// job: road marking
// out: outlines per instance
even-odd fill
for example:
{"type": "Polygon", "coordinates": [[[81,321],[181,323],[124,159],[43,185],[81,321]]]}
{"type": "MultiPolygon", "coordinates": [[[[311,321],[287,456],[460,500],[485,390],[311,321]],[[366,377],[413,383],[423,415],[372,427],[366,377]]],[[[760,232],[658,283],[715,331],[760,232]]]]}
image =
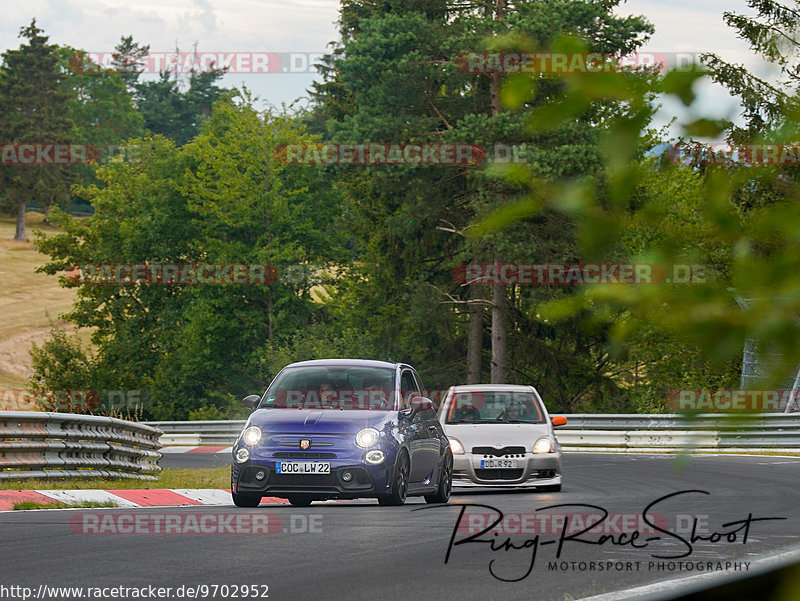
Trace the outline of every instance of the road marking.
{"type": "Polygon", "coordinates": [[[68,504],[80,504],[84,502],[92,502],[103,503],[110,502],[120,507],[137,507],[138,505],[120,496],[105,490],[94,489],[76,490],[67,490],[49,489],[47,490],[37,490],[36,492],[51,498],[52,500],[68,504]]]}
{"type": "MultiPolygon", "coordinates": [[[[586,597],[580,598],[576,601],[634,601],[648,598],[659,593],[668,592],[673,592],[677,589],[684,589],[682,594],[688,594],[702,589],[703,584],[716,582],[720,584],[735,581],[730,577],[733,572],[707,573],[675,578],[633,588],[586,597]]],[[[782,564],[786,565],[800,561],[800,549],[796,548],[790,551],[780,552],[750,560],[750,569],[744,573],[740,573],[742,577],[751,576],[782,564]]],[[[749,558],[746,556],[742,558],[736,558],[735,561],[745,561],[749,558]]]]}
{"type": "Polygon", "coordinates": [[[232,504],[232,499],[229,491],[220,489],[170,489],[176,493],[204,505],[228,505],[232,504]]]}
{"type": "Polygon", "coordinates": [[[176,493],[169,489],[129,489],[125,490],[112,490],[108,491],[139,506],[174,506],[203,505],[183,495],[176,493]]]}

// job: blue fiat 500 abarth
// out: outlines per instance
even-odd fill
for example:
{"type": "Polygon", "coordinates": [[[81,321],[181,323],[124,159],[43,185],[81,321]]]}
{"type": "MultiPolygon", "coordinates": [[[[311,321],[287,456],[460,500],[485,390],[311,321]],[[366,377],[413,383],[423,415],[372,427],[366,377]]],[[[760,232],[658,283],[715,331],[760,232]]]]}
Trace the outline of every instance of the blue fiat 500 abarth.
{"type": "Polygon", "coordinates": [[[410,365],[378,361],[335,359],[293,363],[281,370],[262,396],[250,395],[242,401],[253,411],[233,448],[231,491],[234,503],[240,507],[256,507],[264,496],[287,498],[292,505],[305,506],[316,500],[364,498],[376,498],[381,505],[402,505],[408,496],[424,496],[428,503],[447,503],[451,492],[453,459],[448,439],[416,371],[410,365]]]}

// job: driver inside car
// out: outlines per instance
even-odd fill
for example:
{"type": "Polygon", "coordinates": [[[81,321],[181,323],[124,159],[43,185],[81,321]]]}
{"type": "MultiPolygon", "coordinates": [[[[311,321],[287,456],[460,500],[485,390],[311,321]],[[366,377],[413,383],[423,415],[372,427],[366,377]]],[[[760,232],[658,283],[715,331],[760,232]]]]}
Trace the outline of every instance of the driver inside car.
{"type": "Polygon", "coordinates": [[[511,421],[519,420],[523,418],[524,412],[522,405],[517,401],[511,401],[497,417],[498,421],[503,419],[511,421]]]}
{"type": "Polygon", "coordinates": [[[326,381],[321,383],[319,389],[320,395],[319,397],[321,408],[334,408],[337,404],[337,395],[336,391],[331,384],[326,381]]]}

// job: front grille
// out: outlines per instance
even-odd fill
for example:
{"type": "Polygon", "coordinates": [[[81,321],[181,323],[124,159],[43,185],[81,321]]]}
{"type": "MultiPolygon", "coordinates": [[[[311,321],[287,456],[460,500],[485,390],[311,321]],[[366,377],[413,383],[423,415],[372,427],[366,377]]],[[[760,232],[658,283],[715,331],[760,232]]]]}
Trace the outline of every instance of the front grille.
{"type": "Polygon", "coordinates": [[[480,479],[487,480],[516,480],[522,477],[523,473],[523,469],[476,469],[475,472],[476,476],[480,479]]]}
{"type": "MultiPolygon", "coordinates": [[[[277,446],[300,448],[300,444],[299,440],[297,441],[280,441],[276,442],[277,446]]],[[[317,442],[311,441],[310,446],[313,447],[327,447],[334,446],[334,442],[317,442]]]]}
{"type": "Polygon", "coordinates": [[[519,446],[510,446],[499,449],[487,446],[477,446],[472,448],[472,453],[480,455],[490,455],[499,457],[502,456],[514,454],[520,454],[524,455],[526,451],[525,447],[519,446]]]}
{"type": "Polygon", "coordinates": [[[324,487],[329,486],[334,486],[336,482],[334,474],[278,474],[276,473],[271,476],[269,483],[273,486],[307,486],[309,487],[320,486],[324,487]]]}
{"type": "Polygon", "coordinates": [[[336,454],[328,452],[277,452],[273,454],[273,458],[292,459],[331,459],[336,458],[336,454]]]}

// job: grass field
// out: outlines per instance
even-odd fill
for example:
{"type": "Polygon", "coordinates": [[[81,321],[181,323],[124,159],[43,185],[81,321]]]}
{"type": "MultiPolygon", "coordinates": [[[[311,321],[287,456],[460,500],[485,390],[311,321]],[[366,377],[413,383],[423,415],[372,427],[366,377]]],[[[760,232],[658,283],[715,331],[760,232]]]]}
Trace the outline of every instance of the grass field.
{"type": "MultiPolygon", "coordinates": [[[[33,342],[40,344],[47,339],[51,321],[64,325],[58,318],[70,309],[76,295],[75,290],[62,288],[58,284],[57,277],[34,272],[47,258],[34,250],[32,244],[13,241],[16,220],[12,217],[0,217],[0,280],[2,284],[0,292],[0,390],[25,388],[31,369],[29,350],[33,342]]],[[[28,239],[33,241],[33,230],[40,230],[47,234],[55,232],[54,228],[42,225],[41,213],[28,212],[27,221],[29,226],[28,239]]]]}
{"type": "Polygon", "coordinates": [[[105,479],[95,478],[82,480],[72,479],[60,479],[38,480],[31,479],[9,480],[0,480],[0,490],[43,490],[66,489],[103,489],[107,490],[132,489],[208,488],[225,489],[230,488],[230,468],[225,466],[220,468],[182,469],[165,469],[158,475],[158,479],[153,481],[146,481],[131,479],[105,479]]]}

